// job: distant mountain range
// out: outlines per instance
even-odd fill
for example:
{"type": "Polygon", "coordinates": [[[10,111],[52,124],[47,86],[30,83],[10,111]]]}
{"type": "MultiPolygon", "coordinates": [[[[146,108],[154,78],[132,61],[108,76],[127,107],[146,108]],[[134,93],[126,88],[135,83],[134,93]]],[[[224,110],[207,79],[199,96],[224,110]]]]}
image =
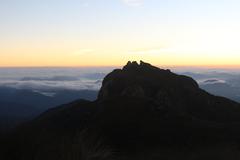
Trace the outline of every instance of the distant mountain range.
{"type": "Polygon", "coordinates": [[[49,109],[57,106],[63,104],[79,99],[95,100],[97,96],[97,91],[83,90],[76,90],[78,91],[70,90],[54,90],[54,94],[50,95],[50,93],[44,93],[31,90],[18,89],[7,87],[0,87],[0,130],[8,130],[28,120],[35,118],[43,112],[49,109]]]}
{"type": "Polygon", "coordinates": [[[94,159],[99,160],[135,160],[172,159],[221,159],[240,158],[240,151],[238,147],[240,143],[240,104],[226,98],[212,95],[201,89],[196,81],[187,76],[174,74],[169,70],[163,70],[141,61],[139,65],[137,62],[129,62],[121,69],[117,69],[108,74],[104,79],[96,101],[78,100],[49,110],[30,122],[23,125],[2,140],[2,148],[0,148],[3,158],[11,160],[30,160],[34,159],[41,160],[90,160],[94,159]]]}

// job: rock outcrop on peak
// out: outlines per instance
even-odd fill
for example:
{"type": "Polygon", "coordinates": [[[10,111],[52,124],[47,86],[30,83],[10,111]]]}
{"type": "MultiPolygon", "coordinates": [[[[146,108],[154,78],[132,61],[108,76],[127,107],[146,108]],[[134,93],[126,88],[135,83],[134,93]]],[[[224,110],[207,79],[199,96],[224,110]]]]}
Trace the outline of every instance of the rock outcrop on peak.
{"type": "Polygon", "coordinates": [[[190,92],[199,89],[197,84],[192,78],[184,76],[177,75],[173,73],[169,70],[160,69],[142,61],[141,60],[139,65],[136,61],[132,62],[129,61],[126,66],[122,67],[124,68],[115,70],[104,78],[101,90],[100,90],[98,98],[101,99],[109,98],[117,96],[127,95],[137,96],[141,96],[145,95],[146,98],[153,98],[157,96],[158,92],[175,92],[175,90],[179,91],[190,92]],[[130,91],[134,92],[136,93],[131,93],[130,91]],[[138,93],[135,92],[140,92],[138,93]]]}

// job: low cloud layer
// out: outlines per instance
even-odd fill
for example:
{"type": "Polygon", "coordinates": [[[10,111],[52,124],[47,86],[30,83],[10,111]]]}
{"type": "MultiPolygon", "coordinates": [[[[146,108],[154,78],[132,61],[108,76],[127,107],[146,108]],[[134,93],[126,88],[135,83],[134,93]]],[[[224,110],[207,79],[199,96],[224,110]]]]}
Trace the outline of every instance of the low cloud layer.
{"type": "Polygon", "coordinates": [[[9,87],[19,89],[26,89],[36,91],[51,93],[58,90],[99,90],[101,86],[102,80],[111,69],[100,68],[42,68],[26,68],[18,69],[11,68],[13,69],[0,69],[0,75],[2,75],[0,78],[0,87],[9,87]]]}
{"type": "Polygon", "coordinates": [[[16,79],[1,79],[0,82],[0,86],[7,87],[9,87],[19,89],[24,89],[35,90],[43,92],[46,92],[58,90],[99,90],[101,86],[102,80],[105,77],[106,73],[88,73],[90,74],[85,73],[87,74],[82,74],[78,76],[50,76],[28,77],[24,77],[16,79]]]}
{"type": "Polygon", "coordinates": [[[101,85],[101,80],[77,80],[71,81],[73,80],[64,81],[54,80],[56,81],[50,80],[42,80],[44,79],[36,80],[32,80],[28,79],[27,81],[19,80],[12,80],[2,81],[0,82],[0,86],[11,87],[11,88],[22,89],[26,89],[42,91],[46,91],[63,90],[99,90],[99,89],[101,85]]]}
{"type": "Polygon", "coordinates": [[[226,83],[226,81],[221,79],[207,79],[203,80],[199,80],[198,82],[200,85],[213,84],[226,83]]]}

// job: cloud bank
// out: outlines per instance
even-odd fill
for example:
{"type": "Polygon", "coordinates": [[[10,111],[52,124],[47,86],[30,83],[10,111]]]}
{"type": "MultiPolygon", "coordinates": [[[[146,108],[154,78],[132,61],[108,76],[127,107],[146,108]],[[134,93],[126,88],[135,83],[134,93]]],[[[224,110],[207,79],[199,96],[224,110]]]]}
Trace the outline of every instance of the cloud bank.
{"type": "Polygon", "coordinates": [[[78,80],[70,81],[72,80],[66,81],[60,81],[44,80],[40,79],[42,80],[29,80],[25,81],[21,80],[12,80],[2,81],[0,82],[0,86],[9,87],[17,89],[25,89],[41,91],[47,91],[45,92],[60,90],[99,90],[101,86],[101,80],[78,80]]]}
{"type": "Polygon", "coordinates": [[[34,91],[45,92],[60,90],[99,90],[101,86],[102,80],[105,77],[106,73],[89,73],[87,74],[83,74],[80,76],[52,76],[40,77],[36,76],[30,77],[25,77],[18,79],[1,79],[0,82],[0,87],[8,87],[18,89],[25,89],[34,91]]]}

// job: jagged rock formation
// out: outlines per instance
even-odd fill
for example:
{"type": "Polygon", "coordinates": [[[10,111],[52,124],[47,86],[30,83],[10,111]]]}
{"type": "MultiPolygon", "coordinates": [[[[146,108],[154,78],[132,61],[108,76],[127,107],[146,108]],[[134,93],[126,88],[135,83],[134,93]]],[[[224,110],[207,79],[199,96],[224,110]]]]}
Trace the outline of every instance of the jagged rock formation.
{"type": "Polygon", "coordinates": [[[122,70],[118,68],[104,78],[101,90],[100,90],[98,98],[99,100],[108,99],[114,97],[124,96],[133,97],[140,97],[150,99],[160,103],[160,101],[164,101],[168,95],[170,96],[174,94],[179,94],[197,92],[199,89],[198,84],[194,80],[189,77],[177,75],[173,73],[169,70],[160,69],[142,61],[141,60],[139,65],[136,61],[132,62],[129,61],[126,66],[124,66],[122,70]]]}

